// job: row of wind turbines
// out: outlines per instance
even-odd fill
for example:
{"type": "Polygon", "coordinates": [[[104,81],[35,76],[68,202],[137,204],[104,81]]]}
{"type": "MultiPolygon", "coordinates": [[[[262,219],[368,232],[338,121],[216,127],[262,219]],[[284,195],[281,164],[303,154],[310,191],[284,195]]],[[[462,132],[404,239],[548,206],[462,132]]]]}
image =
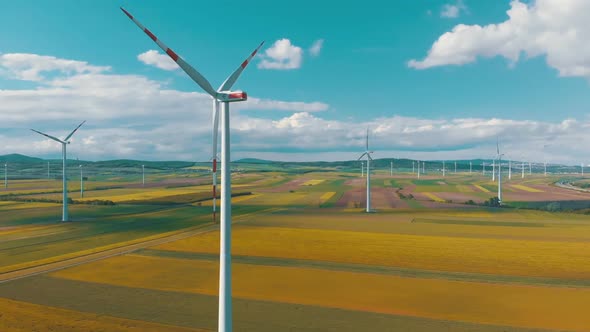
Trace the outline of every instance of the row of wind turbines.
{"type": "MultiPolygon", "coordinates": [[[[370,179],[371,173],[370,162],[373,160],[371,156],[374,152],[369,150],[369,131],[368,127],[365,139],[365,150],[357,160],[360,160],[364,157],[366,157],[366,167],[365,163],[361,162],[361,177],[366,177],[366,208],[365,212],[369,213],[376,212],[371,209],[371,186],[370,179]]],[[[499,143],[497,140],[496,145],[497,149],[496,154],[492,161],[492,181],[498,182],[498,190],[497,195],[499,204],[502,204],[502,158],[505,154],[501,153],[499,143]]],[[[416,161],[412,161],[412,173],[416,174],[417,178],[426,173],[426,162],[424,161],[414,160],[416,161]]],[[[512,161],[508,160],[508,176],[509,180],[512,179],[512,161]]],[[[525,178],[525,170],[526,168],[524,160],[521,163],[521,178],[525,178]]],[[[443,177],[446,176],[446,161],[442,160],[442,173],[443,177]]],[[[469,161],[469,174],[472,174],[473,170],[473,162],[469,161]]],[[[484,176],[486,175],[485,162],[482,162],[482,172],[484,176]]],[[[528,162],[529,175],[532,175],[532,163],[528,162]]],[[[390,164],[390,176],[393,176],[393,160],[390,164]]],[[[547,176],[547,164],[545,161],[544,166],[544,175],[547,176]]],[[[584,176],[584,165],[582,162],[581,167],[581,175],[584,176]]],[[[457,163],[455,160],[454,165],[454,173],[457,173],[457,163]]]]}

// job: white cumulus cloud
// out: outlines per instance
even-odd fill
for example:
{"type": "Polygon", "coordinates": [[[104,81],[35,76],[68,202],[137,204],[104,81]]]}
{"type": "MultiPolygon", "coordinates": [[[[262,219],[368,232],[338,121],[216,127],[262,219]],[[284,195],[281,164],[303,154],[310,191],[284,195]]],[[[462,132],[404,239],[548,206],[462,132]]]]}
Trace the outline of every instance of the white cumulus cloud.
{"type": "Polygon", "coordinates": [[[443,5],[440,15],[441,17],[446,18],[456,18],[460,16],[461,12],[465,12],[467,11],[467,7],[465,5],[462,0],[458,0],[455,4],[447,4],[443,5]]]}
{"type": "Polygon", "coordinates": [[[309,50],[309,53],[313,56],[318,56],[320,53],[323,46],[324,40],[325,39],[317,39],[312,45],[309,50]]]}
{"type": "Polygon", "coordinates": [[[151,65],[160,69],[171,71],[179,68],[178,66],[169,56],[162,54],[156,50],[149,50],[143,53],[142,53],[137,56],[138,60],[142,62],[147,65],[151,65]]]}
{"type": "Polygon", "coordinates": [[[95,66],[83,61],[77,61],[73,60],[61,59],[51,56],[44,56],[35,54],[17,53],[0,54],[0,73],[6,73],[8,77],[21,80],[39,82],[46,78],[41,74],[52,72],[64,74],[81,74],[85,73],[94,74],[111,70],[110,66],[95,66]]]}
{"type": "Polygon", "coordinates": [[[303,51],[301,47],[293,45],[289,39],[284,38],[279,40],[278,40],[269,48],[265,50],[264,54],[261,54],[262,61],[258,64],[258,68],[265,69],[276,69],[280,70],[297,69],[301,67],[303,56],[303,51]]]}
{"type": "Polygon", "coordinates": [[[590,0],[539,0],[528,3],[517,0],[512,0],[507,14],[508,18],[500,23],[481,26],[460,24],[442,35],[434,42],[425,58],[421,60],[412,59],[408,63],[409,68],[424,69],[438,66],[459,65],[475,62],[479,57],[488,58],[499,56],[506,58],[512,64],[516,64],[524,54],[525,58],[545,56],[547,64],[558,71],[560,76],[574,76],[590,78],[590,25],[587,24],[590,11],[590,0]]]}

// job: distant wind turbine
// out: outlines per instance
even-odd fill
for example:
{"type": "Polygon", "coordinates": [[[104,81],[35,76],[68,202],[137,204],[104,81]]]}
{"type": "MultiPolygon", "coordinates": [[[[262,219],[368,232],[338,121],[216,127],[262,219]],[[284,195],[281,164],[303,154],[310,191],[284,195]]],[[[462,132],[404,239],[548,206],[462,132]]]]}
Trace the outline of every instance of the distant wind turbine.
{"type": "Polygon", "coordinates": [[[498,196],[499,204],[502,204],[502,188],[501,169],[501,162],[503,154],[500,154],[499,145],[498,140],[497,143],[497,149],[498,169],[498,196]]]}
{"type": "Polygon", "coordinates": [[[369,130],[367,127],[366,140],[366,149],[364,153],[358,158],[358,160],[362,159],[365,155],[367,157],[366,161],[367,165],[366,188],[366,211],[367,213],[371,212],[371,206],[370,208],[371,201],[370,180],[370,160],[371,162],[372,158],[370,155],[374,152],[373,151],[369,151],[369,130]]]}
{"type": "Polygon", "coordinates": [[[469,172],[471,175],[472,171],[472,161],[470,161],[470,170],[469,172]]]}
{"type": "Polygon", "coordinates": [[[422,170],[422,173],[425,174],[425,161],[422,162],[422,168],[423,166],[422,170]]]}
{"type": "Polygon", "coordinates": [[[442,168],[443,173],[443,177],[445,177],[446,171],[445,161],[443,159],[443,170],[442,168]]]}
{"type": "Polygon", "coordinates": [[[511,170],[512,170],[511,164],[511,160],[509,160],[509,166],[508,164],[509,170],[508,175],[508,179],[511,180],[512,174],[511,170]]]}
{"type": "Polygon", "coordinates": [[[4,185],[5,189],[9,188],[8,187],[8,182],[7,167],[7,163],[5,163],[4,166],[5,170],[4,185]]]}
{"type": "Polygon", "coordinates": [[[390,176],[393,176],[393,161],[391,161],[390,164],[390,176]]]}
{"type": "Polygon", "coordinates": [[[420,166],[421,162],[419,161],[417,161],[417,166],[418,164],[417,171],[417,178],[420,178],[420,172],[421,168],[420,166]]]}
{"type": "Polygon", "coordinates": [[[82,166],[80,163],[79,167],[80,171],[80,190],[81,198],[85,197],[84,196],[84,189],[83,172],[82,166]]]}
{"type": "Polygon", "coordinates": [[[63,165],[62,176],[63,196],[62,201],[63,199],[62,208],[62,221],[68,221],[68,208],[67,185],[66,162],[66,148],[67,144],[71,144],[69,140],[73,135],[86,121],[81,122],[73,131],[62,140],[50,135],[41,132],[36,130],[32,129],[31,130],[39,134],[47,137],[61,144],[62,144],[62,151],[63,165]]]}
{"type": "Polygon", "coordinates": [[[492,171],[492,181],[495,182],[495,177],[496,171],[495,160],[494,158],[492,165],[493,166],[492,171]]]}
{"type": "Polygon", "coordinates": [[[521,167],[522,167],[522,171],[521,178],[524,178],[525,176],[525,163],[523,160],[521,167]]]}

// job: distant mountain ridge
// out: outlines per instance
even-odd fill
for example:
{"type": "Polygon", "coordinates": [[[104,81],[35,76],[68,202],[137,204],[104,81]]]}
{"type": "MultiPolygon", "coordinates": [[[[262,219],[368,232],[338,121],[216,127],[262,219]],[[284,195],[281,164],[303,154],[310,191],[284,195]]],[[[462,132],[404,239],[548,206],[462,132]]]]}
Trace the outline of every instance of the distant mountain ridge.
{"type": "MultiPolygon", "coordinates": [[[[147,161],[127,159],[121,159],[98,161],[86,161],[71,159],[67,161],[75,161],[84,164],[91,164],[101,167],[140,167],[144,164],[146,167],[161,168],[178,168],[189,167],[197,165],[209,165],[209,161],[204,162],[182,161],[147,161]]],[[[265,165],[271,166],[292,165],[322,167],[357,167],[361,161],[354,160],[332,161],[277,161],[254,158],[243,158],[231,162],[238,164],[265,165]]],[[[5,155],[0,155],[0,163],[4,163],[33,164],[47,162],[61,162],[61,159],[45,159],[18,154],[9,154],[5,155]]],[[[394,167],[412,168],[412,164],[416,160],[404,158],[400,159],[396,158],[375,158],[372,163],[373,167],[382,168],[387,168],[392,161],[394,167]]],[[[468,169],[471,161],[475,170],[483,164],[490,165],[493,159],[473,159],[471,160],[456,160],[458,169],[468,169]]],[[[425,160],[426,164],[428,168],[438,168],[442,167],[442,160],[425,160]]],[[[454,167],[455,160],[446,160],[446,168],[449,170],[454,167]]],[[[512,161],[515,168],[520,166],[521,161],[512,161]]],[[[560,164],[548,164],[547,167],[562,166],[567,166],[560,164]]],[[[532,163],[536,166],[540,163],[532,163]]]]}

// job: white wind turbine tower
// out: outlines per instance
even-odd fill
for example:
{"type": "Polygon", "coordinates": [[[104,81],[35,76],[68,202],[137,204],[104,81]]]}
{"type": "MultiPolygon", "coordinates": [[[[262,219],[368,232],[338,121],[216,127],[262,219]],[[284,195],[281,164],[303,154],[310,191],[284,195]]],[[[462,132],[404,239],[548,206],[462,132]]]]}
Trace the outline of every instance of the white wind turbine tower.
{"type": "Polygon", "coordinates": [[[422,173],[425,174],[425,161],[423,161],[422,164],[422,173]]]}
{"type": "Polygon", "coordinates": [[[524,178],[525,176],[525,163],[526,162],[522,161],[522,166],[521,164],[522,169],[521,172],[522,170],[521,178],[524,178]]]}
{"type": "Polygon", "coordinates": [[[390,164],[390,176],[393,176],[393,161],[391,161],[390,164]]]}
{"type": "Polygon", "coordinates": [[[470,161],[470,169],[469,174],[472,174],[472,161],[470,161]]]}
{"type": "Polygon", "coordinates": [[[499,145],[498,141],[497,144],[497,149],[498,169],[498,198],[500,206],[502,203],[502,188],[501,169],[501,159],[503,155],[504,154],[500,154],[499,145]]]}
{"type": "Polygon", "coordinates": [[[364,162],[361,161],[361,177],[364,177],[364,162]]]}
{"type": "Polygon", "coordinates": [[[508,179],[511,180],[512,173],[511,170],[512,169],[511,164],[511,160],[509,160],[509,165],[508,163],[509,170],[508,175],[508,179]]]}
{"type": "Polygon", "coordinates": [[[9,188],[8,187],[8,183],[7,168],[7,163],[5,163],[4,166],[5,170],[4,185],[5,189],[9,188]]]}
{"type": "Polygon", "coordinates": [[[415,173],[415,161],[412,161],[412,173],[415,173]]]}
{"type": "Polygon", "coordinates": [[[445,161],[443,159],[443,170],[442,168],[443,173],[443,177],[445,177],[446,171],[445,161]]]}
{"type": "MultiPolygon", "coordinates": [[[[216,175],[217,138],[220,113],[221,113],[221,197],[220,238],[219,312],[218,321],[218,330],[226,332],[233,330],[232,306],[231,261],[231,185],[230,154],[230,129],[229,106],[231,102],[238,102],[247,100],[247,94],[242,91],[230,91],[232,87],[248,64],[262,46],[264,42],[259,45],[250,55],[222,84],[216,91],[206,78],[168,47],[129,13],[121,7],[124,13],[143,31],[196,83],[213,98],[213,140],[212,149],[214,172],[215,180],[216,175]]],[[[215,191],[216,180],[214,181],[213,186],[215,191]]]]}
{"type": "Polygon", "coordinates": [[[529,175],[532,175],[532,162],[529,161],[529,175]]]}
{"type": "Polygon", "coordinates": [[[482,173],[484,177],[485,175],[485,161],[482,161],[482,173]]]}
{"type": "Polygon", "coordinates": [[[420,171],[421,173],[420,169],[421,171],[420,162],[421,161],[417,161],[417,166],[418,164],[417,171],[417,177],[419,180],[420,176],[420,171]]]}
{"type": "Polygon", "coordinates": [[[492,165],[493,166],[492,171],[492,181],[495,182],[495,175],[496,171],[495,160],[494,158],[492,165]]]}
{"type": "Polygon", "coordinates": [[[70,134],[65,137],[65,139],[61,140],[53,136],[46,134],[36,130],[32,129],[31,130],[37,133],[47,137],[57,142],[62,144],[62,156],[63,160],[62,181],[63,191],[62,202],[63,200],[62,207],[62,221],[68,221],[68,207],[67,186],[66,163],[66,148],[67,144],[71,144],[69,140],[73,135],[86,121],[81,122],[70,134]]]}
{"type": "Polygon", "coordinates": [[[365,152],[357,159],[359,160],[365,156],[367,157],[366,164],[367,162],[366,183],[366,211],[367,213],[372,212],[371,209],[370,205],[371,201],[370,180],[370,162],[373,158],[369,155],[373,153],[373,151],[369,151],[369,145],[368,141],[369,137],[369,130],[367,127],[366,140],[366,148],[365,152]]]}
{"type": "Polygon", "coordinates": [[[84,188],[83,175],[83,171],[81,163],[79,166],[80,172],[80,190],[81,198],[85,197],[84,196],[84,188]]]}
{"type": "Polygon", "coordinates": [[[454,173],[457,173],[457,163],[455,160],[454,165],[454,173]]]}

